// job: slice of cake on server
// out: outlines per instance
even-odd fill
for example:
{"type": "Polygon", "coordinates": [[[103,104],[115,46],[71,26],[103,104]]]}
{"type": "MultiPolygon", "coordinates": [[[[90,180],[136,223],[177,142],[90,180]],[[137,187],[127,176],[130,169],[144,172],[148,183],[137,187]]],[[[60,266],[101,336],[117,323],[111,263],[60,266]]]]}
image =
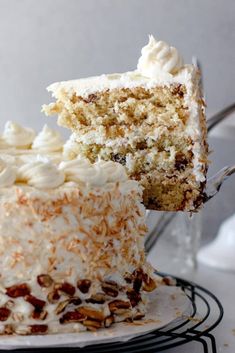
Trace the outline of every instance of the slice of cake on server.
{"type": "Polygon", "coordinates": [[[192,65],[184,65],[178,51],[164,42],[156,40],[150,35],[149,42],[143,49],[136,71],[119,74],[111,74],[77,80],[55,83],[48,87],[57,101],[42,108],[48,115],[59,114],[58,124],[74,131],[65,147],[66,156],[73,158],[78,155],[88,158],[92,163],[99,159],[116,161],[124,165],[130,178],[138,180],[144,188],[143,198],[145,206],[150,209],[174,211],[178,210],[195,211],[203,202],[203,191],[206,180],[208,146],[206,142],[206,124],[204,110],[204,104],[199,86],[200,74],[197,68],[192,65]]]}

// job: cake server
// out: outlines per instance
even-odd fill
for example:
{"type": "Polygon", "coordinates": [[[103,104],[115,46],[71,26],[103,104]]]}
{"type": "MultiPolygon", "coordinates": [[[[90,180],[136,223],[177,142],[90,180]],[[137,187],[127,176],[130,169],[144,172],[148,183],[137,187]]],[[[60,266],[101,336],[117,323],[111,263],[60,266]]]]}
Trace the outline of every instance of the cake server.
{"type": "MultiPolygon", "coordinates": [[[[212,198],[218,193],[224,181],[228,179],[231,175],[235,173],[235,165],[233,166],[227,166],[223,168],[213,176],[208,179],[206,187],[204,194],[204,203],[208,202],[212,198]]],[[[149,253],[159,238],[164,232],[166,228],[171,222],[177,214],[177,212],[164,212],[163,215],[154,228],[149,234],[146,239],[145,244],[145,248],[147,253],[149,253]]]]}

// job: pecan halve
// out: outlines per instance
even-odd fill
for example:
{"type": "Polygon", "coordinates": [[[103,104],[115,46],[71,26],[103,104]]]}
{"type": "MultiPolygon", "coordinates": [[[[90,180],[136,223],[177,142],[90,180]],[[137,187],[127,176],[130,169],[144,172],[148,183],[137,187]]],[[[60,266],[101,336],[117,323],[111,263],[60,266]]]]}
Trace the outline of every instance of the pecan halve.
{"type": "Polygon", "coordinates": [[[143,279],[143,271],[140,267],[140,269],[136,269],[133,273],[132,275],[134,279],[133,284],[133,289],[137,292],[139,292],[141,288],[143,279]]]}
{"type": "Polygon", "coordinates": [[[116,282],[106,281],[107,282],[103,282],[101,286],[102,289],[105,294],[112,297],[117,297],[118,295],[118,287],[116,282]]]}
{"type": "Polygon", "coordinates": [[[77,311],[84,316],[90,319],[95,319],[93,320],[101,321],[105,319],[104,313],[102,311],[91,308],[87,306],[81,306],[83,307],[79,307],[75,310],[77,311]]]}
{"type": "Polygon", "coordinates": [[[5,307],[1,307],[0,310],[0,321],[6,321],[10,315],[11,314],[11,310],[5,307]]]}
{"type": "Polygon", "coordinates": [[[38,284],[42,287],[49,288],[53,283],[54,282],[50,275],[46,274],[42,274],[37,276],[37,280],[38,284]]]}
{"type": "Polygon", "coordinates": [[[27,295],[24,297],[25,301],[29,302],[30,304],[34,306],[34,307],[37,311],[41,311],[44,307],[46,303],[44,300],[39,299],[32,295],[27,295]]]}
{"type": "Polygon", "coordinates": [[[60,302],[59,302],[55,310],[55,312],[57,315],[63,312],[67,306],[70,302],[70,300],[68,299],[60,302]]]}
{"type": "Polygon", "coordinates": [[[89,319],[87,319],[83,321],[83,325],[87,327],[87,329],[91,330],[92,331],[97,329],[103,327],[103,323],[104,322],[95,320],[89,319]]]}
{"type": "Polygon", "coordinates": [[[45,320],[48,314],[48,312],[47,311],[39,310],[34,310],[31,316],[33,319],[40,320],[45,320]]]}
{"type": "Polygon", "coordinates": [[[48,330],[48,325],[31,325],[29,326],[30,328],[30,332],[33,334],[46,334],[48,330]]]}
{"type": "Polygon", "coordinates": [[[73,296],[75,294],[76,288],[71,284],[67,282],[63,282],[65,283],[60,283],[55,285],[55,289],[64,294],[66,294],[70,296],[73,296]]]}
{"type": "Polygon", "coordinates": [[[125,312],[125,310],[130,308],[131,306],[130,302],[128,301],[119,300],[115,300],[111,302],[107,305],[109,305],[109,309],[111,313],[114,313],[121,314],[121,311],[124,310],[125,312]]]}
{"type": "Polygon", "coordinates": [[[126,293],[128,298],[130,301],[132,307],[134,307],[140,302],[141,298],[141,297],[140,293],[138,293],[133,290],[128,290],[126,293]]]}
{"type": "Polygon", "coordinates": [[[91,297],[86,299],[85,301],[88,303],[97,304],[102,304],[104,303],[106,298],[105,295],[106,294],[101,293],[97,293],[91,296],[91,297]]]}
{"type": "Polygon", "coordinates": [[[104,327],[107,328],[111,326],[114,321],[114,317],[111,315],[107,317],[106,317],[104,321],[104,327]]]}
{"type": "Polygon", "coordinates": [[[143,280],[143,284],[142,289],[147,292],[152,292],[157,287],[156,283],[151,277],[146,274],[145,273],[143,280]]]}
{"type": "Polygon", "coordinates": [[[89,290],[91,285],[91,281],[87,279],[80,279],[82,280],[78,280],[77,283],[77,287],[81,292],[85,294],[86,292],[87,294],[89,290]]]}
{"type": "Polygon", "coordinates": [[[74,322],[81,322],[85,320],[86,318],[86,316],[81,313],[77,311],[71,311],[66,313],[59,319],[60,323],[63,324],[74,322]]]}
{"type": "Polygon", "coordinates": [[[22,284],[13,285],[13,286],[6,288],[6,294],[11,297],[13,298],[22,297],[27,295],[30,294],[30,290],[29,286],[25,283],[22,283],[22,284]]]}

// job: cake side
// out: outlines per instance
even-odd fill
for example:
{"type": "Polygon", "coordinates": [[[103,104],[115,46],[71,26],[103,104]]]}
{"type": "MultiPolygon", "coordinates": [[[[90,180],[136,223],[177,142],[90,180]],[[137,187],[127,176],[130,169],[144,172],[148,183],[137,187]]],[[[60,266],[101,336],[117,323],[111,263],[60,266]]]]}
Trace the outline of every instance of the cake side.
{"type": "Polygon", "coordinates": [[[176,51],[162,42],[157,42],[151,39],[148,45],[143,48],[137,71],[122,74],[104,75],[97,77],[53,84],[49,87],[57,101],[43,108],[47,114],[59,114],[58,123],[73,130],[73,134],[64,147],[65,157],[72,158],[78,155],[87,157],[93,162],[99,158],[116,161],[124,165],[130,178],[138,180],[144,188],[144,204],[149,209],[176,211],[180,210],[195,211],[202,203],[204,186],[206,181],[207,159],[208,149],[206,139],[206,125],[204,107],[204,102],[201,95],[199,84],[200,72],[192,65],[183,65],[176,51]],[[161,51],[170,51],[163,61],[157,58],[161,51]]]}
{"type": "Polygon", "coordinates": [[[128,180],[123,167],[116,163],[102,162],[92,165],[87,161],[79,159],[62,163],[57,167],[47,162],[35,162],[22,165],[16,170],[6,163],[0,175],[0,264],[2,269],[0,279],[0,333],[5,334],[39,334],[65,332],[76,332],[88,329],[93,330],[102,327],[109,327],[113,322],[140,319],[146,311],[148,292],[155,288],[155,282],[152,276],[152,269],[145,261],[143,238],[146,231],[145,218],[145,210],[141,202],[142,191],[137,182],[128,180]],[[2,187],[12,175],[12,187],[2,187]]]}

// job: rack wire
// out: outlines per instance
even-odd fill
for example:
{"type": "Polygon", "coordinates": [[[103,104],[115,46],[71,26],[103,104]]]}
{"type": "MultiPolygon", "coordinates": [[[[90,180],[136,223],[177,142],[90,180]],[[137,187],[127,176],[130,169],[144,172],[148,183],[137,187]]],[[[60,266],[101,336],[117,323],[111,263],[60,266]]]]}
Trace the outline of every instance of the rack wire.
{"type": "MultiPolygon", "coordinates": [[[[197,344],[201,345],[204,353],[216,353],[217,351],[215,338],[211,332],[220,322],[223,316],[223,308],[220,302],[215,295],[208,290],[194,283],[173,276],[169,276],[176,281],[176,285],[181,287],[190,300],[192,305],[192,311],[189,316],[182,317],[175,320],[170,324],[161,329],[159,329],[132,339],[124,343],[118,342],[114,342],[103,344],[93,345],[82,348],[58,348],[32,349],[18,350],[16,351],[31,353],[29,352],[66,353],[71,353],[73,352],[82,353],[152,353],[159,352],[195,341],[197,344]]],[[[157,272],[159,276],[165,277],[169,275],[157,272]]]]}

